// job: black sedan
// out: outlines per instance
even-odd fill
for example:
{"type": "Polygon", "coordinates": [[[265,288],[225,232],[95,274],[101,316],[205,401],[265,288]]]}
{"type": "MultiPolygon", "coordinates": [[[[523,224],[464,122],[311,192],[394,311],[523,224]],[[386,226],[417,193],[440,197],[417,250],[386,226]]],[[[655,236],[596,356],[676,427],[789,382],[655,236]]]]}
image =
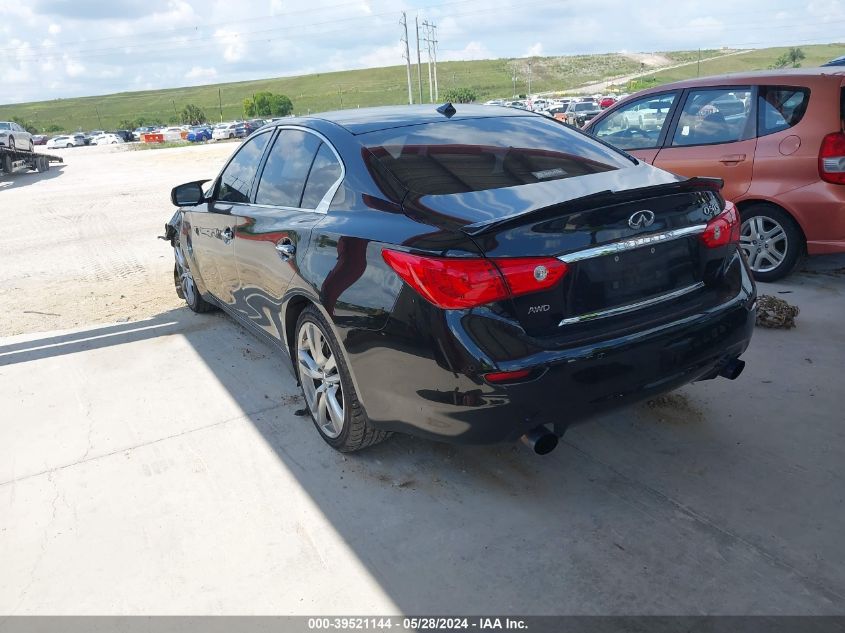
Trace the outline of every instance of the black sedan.
{"type": "Polygon", "coordinates": [[[396,430],[455,443],[484,443],[522,439],[540,453],[551,450],[566,427],[591,415],[652,397],[693,381],[739,375],[755,318],[755,288],[738,246],[739,220],[735,207],[721,198],[719,180],[680,178],[638,161],[553,119],[514,109],[447,105],[349,110],[286,120],[265,126],[244,141],[214,180],[179,185],[170,196],[179,209],[165,228],[175,250],[175,289],[197,313],[218,307],[278,347],[291,362],[317,429],[326,442],[342,452],[365,448],[396,430]]]}

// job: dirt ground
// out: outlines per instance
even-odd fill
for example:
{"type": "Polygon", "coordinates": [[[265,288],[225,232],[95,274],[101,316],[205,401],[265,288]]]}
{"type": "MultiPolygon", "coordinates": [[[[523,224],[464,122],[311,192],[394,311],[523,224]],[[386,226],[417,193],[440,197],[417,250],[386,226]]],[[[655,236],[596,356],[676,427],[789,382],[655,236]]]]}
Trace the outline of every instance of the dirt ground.
{"type": "Polygon", "coordinates": [[[214,177],[237,144],[213,143],[204,145],[134,152],[127,146],[82,147],[46,152],[64,157],[65,162],[45,173],[20,173],[0,176],[0,208],[3,212],[5,228],[0,250],[0,336],[70,328],[78,325],[143,319],[181,305],[172,285],[173,258],[168,243],[156,239],[173,212],[168,193],[174,185],[193,180],[214,177]]]}

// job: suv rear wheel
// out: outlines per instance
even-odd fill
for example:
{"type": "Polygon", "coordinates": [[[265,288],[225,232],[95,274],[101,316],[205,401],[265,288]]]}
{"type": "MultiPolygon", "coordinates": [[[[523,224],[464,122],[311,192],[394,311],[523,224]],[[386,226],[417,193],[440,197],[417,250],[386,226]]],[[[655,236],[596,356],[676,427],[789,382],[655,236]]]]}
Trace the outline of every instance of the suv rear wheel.
{"type": "Polygon", "coordinates": [[[793,271],[799,262],[804,250],[803,238],[797,225],[790,215],[781,209],[767,204],[754,204],[741,211],[742,220],[740,246],[745,254],[755,279],[765,282],[775,281],[784,277],[793,271]]]}

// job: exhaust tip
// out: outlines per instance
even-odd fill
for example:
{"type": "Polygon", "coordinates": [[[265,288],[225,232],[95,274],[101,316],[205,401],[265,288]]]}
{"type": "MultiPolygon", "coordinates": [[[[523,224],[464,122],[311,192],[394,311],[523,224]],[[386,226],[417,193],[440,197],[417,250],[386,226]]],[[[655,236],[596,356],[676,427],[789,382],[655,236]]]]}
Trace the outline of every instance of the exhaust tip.
{"type": "Polygon", "coordinates": [[[743,371],[745,367],[745,361],[735,358],[730,361],[720,370],[719,375],[731,380],[736,380],[743,371]]]}
{"type": "Polygon", "coordinates": [[[545,455],[551,452],[557,447],[559,439],[557,435],[551,432],[545,427],[541,425],[531,430],[520,438],[522,442],[530,448],[538,455],[545,455]]]}

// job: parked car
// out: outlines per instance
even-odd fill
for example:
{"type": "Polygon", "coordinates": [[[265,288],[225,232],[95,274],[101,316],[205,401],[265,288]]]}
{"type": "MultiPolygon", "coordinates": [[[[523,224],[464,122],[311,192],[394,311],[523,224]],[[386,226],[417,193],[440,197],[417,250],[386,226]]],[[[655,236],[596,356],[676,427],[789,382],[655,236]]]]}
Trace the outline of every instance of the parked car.
{"type": "Polygon", "coordinates": [[[44,135],[33,135],[32,137],[34,146],[35,145],[45,145],[48,139],[48,137],[44,135]]]}
{"type": "Polygon", "coordinates": [[[244,126],[247,134],[248,135],[262,127],[268,122],[262,119],[252,119],[244,122],[244,126]]]}
{"type": "Polygon", "coordinates": [[[135,140],[132,132],[128,130],[117,130],[112,133],[118,136],[125,142],[131,142],[135,140]]]}
{"type": "Polygon", "coordinates": [[[212,133],[212,138],[215,140],[230,139],[238,137],[242,137],[246,135],[246,131],[244,125],[241,123],[224,123],[215,127],[212,133]]]}
{"type": "Polygon", "coordinates": [[[91,144],[96,145],[110,145],[124,143],[125,141],[121,137],[116,134],[103,134],[96,137],[92,140],[91,144]]]}
{"type": "Polygon", "coordinates": [[[34,144],[32,135],[16,122],[11,121],[0,121],[0,147],[6,147],[12,149],[28,151],[34,151],[34,144]]]}
{"type": "Polygon", "coordinates": [[[587,122],[591,120],[602,111],[597,104],[591,100],[585,100],[576,102],[570,102],[565,113],[565,121],[569,124],[576,127],[582,127],[587,122]]]}
{"type": "Polygon", "coordinates": [[[210,140],[212,135],[211,129],[206,126],[193,126],[187,134],[187,140],[191,142],[201,142],[210,140]]]}
{"type": "Polygon", "coordinates": [[[163,129],[159,131],[163,136],[164,141],[182,141],[185,137],[183,136],[184,130],[179,127],[168,127],[163,129]]]}
{"type": "Polygon", "coordinates": [[[431,105],[358,109],[292,119],[262,128],[240,145],[211,184],[203,180],[174,187],[170,198],[179,208],[165,227],[175,252],[175,290],[196,313],[219,307],[278,347],[291,362],[318,432],[329,445],[344,452],[365,448],[396,430],[460,444],[523,440],[540,453],[551,451],[567,426],[600,412],[655,396],[692,381],[738,375],[755,321],[755,287],[738,247],[739,221],[734,206],[724,201],[714,180],[682,178],[655,168],[550,119],[521,110],[461,105],[442,114],[431,105]]]}
{"type": "Polygon", "coordinates": [[[609,96],[602,97],[599,102],[600,109],[606,109],[612,105],[616,102],[616,98],[609,96]]]}
{"type": "Polygon", "coordinates": [[[103,131],[92,131],[92,132],[84,136],[84,141],[85,145],[96,145],[98,138],[107,134],[103,131]]]}
{"type": "Polygon", "coordinates": [[[483,105],[488,105],[503,106],[506,102],[502,99],[495,99],[491,100],[485,101],[483,105]]]}
{"type": "Polygon", "coordinates": [[[822,65],[822,67],[837,66],[845,66],[845,56],[841,56],[829,61],[822,65]]]}
{"type": "Polygon", "coordinates": [[[67,148],[73,147],[75,144],[74,137],[65,135],[63,136],[57,136],[52,138],[47,141],[46,146],[47,149],[67,148]]]}
{"type": "Polygon", "coordinates": [[[137,128],[133,132],[133,140],[140,141],[143,134],[152,133],[155,129],[154,127],[146,126],[142,126],[137,128]]]}
{"type": "Polygon", "coordinates": [[[795,69],[693,79],[640,92],[601,114],[586,127],[586,132],[628,151],[641,160],[682,175],[703,175],[724,179],[724,196],[736,204],[742,216],[742,247],[758,280],[774,281],[792,272],[804,254],[845,253],[845,137],[843,133],[845,70],[827,69],[795,69]],[[660,103],[659,116],[643,117],[643,113],[655,113],[655,103],[660,103]]]}

